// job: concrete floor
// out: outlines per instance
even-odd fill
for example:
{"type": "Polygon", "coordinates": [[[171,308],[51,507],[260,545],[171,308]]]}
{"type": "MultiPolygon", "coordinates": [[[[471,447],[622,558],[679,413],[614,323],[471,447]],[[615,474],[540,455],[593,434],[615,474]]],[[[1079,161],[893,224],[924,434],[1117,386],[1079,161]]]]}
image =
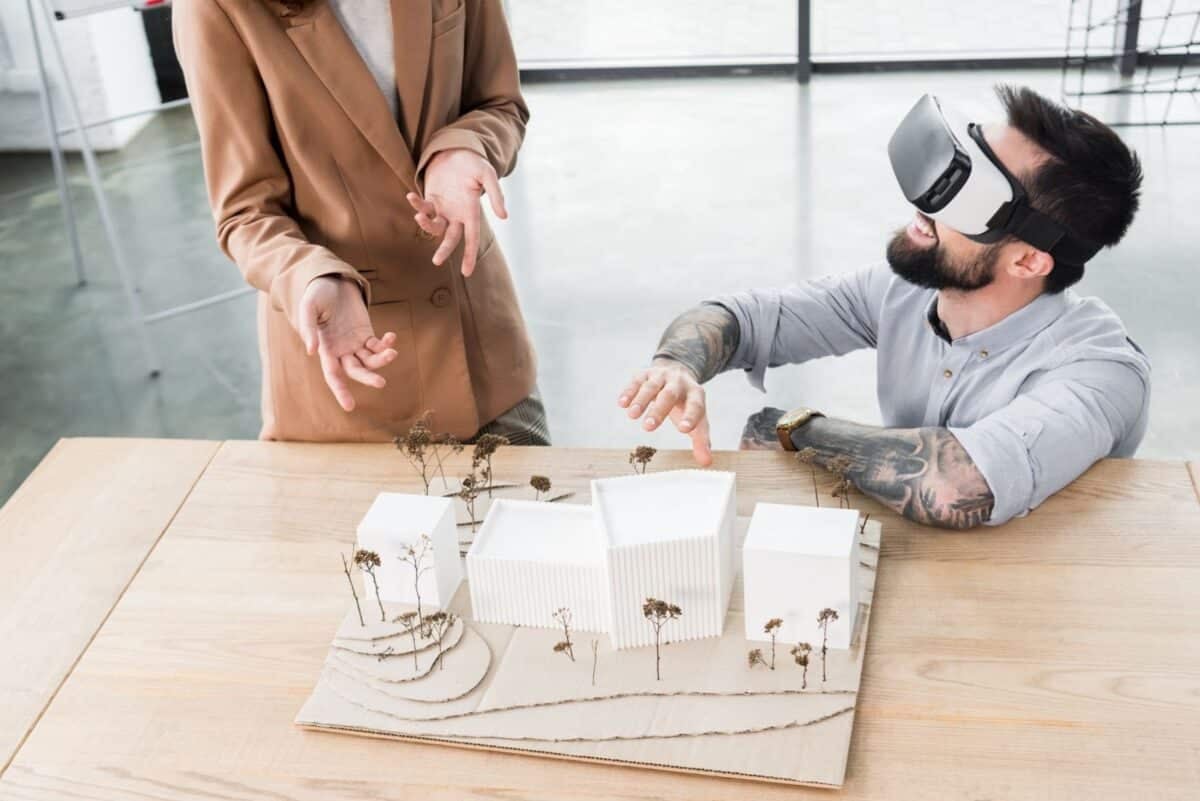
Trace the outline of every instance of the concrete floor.
{"type": "MultiPolygon", "coordinates": [[[[1057,72],[818,76],[807,88],[785,78],[654,80],[530,85],[527,94],[534,116],[517,173],[506,182],[511,221],[497,224],[540,355],[541,381],[556,444],[625,447],[642,442],[680,448],[685,440],[670,430],[646,436],[614,406],[618,389],[652,352],[662,328],[674,314],[710,294],[844,271],[881,258],[887,235],[911,216],[890,174],[884,145],[895,123],[919,93],[931,89],[985,113],[992,107],[989,87],[998,80],[1023,82],[1057,95],[1057,72]]],[[[118,435],[223,438],[254,437],[258,427],[258,362],[250,296],[157,325],[152,330],[166,364],[161,378],[149,380],[79,164],[72,163],[73,184],[91,281],[76,288],[48,158],[43,153],[0,157],[0,351],[0,501],[7,497],[59,436],[118,435]]],[[[1200,274],[1193,269],[1200,233],[1190,210],[1200,207],[1200,128],[1125,128],[1146,166],[1143,208],[1125,244],[1096,258],[1080,290],[1101,296],[1122,315],[1132,335],[1153,358],[1155,383],[1151,425],[1140,456],[1200,459],[1200,324],[1196,316],[1200,274]]],[[[161,114],[125,151],[104,155],[105,183],[151,310],[239,287],[240,276],[215,247],[190,111],[161,114]]],[[[804,404],[866,422],[877,421],[872,352],[773,371],[764,397],[737,375],[720,376],[709,388],[716,447],[733,448],[745,416],[765,404],[787,407],[804,404]]]]}

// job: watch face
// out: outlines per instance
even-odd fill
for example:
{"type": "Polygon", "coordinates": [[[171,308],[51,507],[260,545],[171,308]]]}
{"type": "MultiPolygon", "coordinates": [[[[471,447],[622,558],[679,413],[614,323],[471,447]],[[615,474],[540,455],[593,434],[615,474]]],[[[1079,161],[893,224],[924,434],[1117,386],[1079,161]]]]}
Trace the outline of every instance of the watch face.
{"type": "Polygon", "coordinates": [[[777,428],[781,428],[785,429],[791,426],[802,420],[811,413],[807,410],[799,410],[787,413],[777,422],[777,428]]]}

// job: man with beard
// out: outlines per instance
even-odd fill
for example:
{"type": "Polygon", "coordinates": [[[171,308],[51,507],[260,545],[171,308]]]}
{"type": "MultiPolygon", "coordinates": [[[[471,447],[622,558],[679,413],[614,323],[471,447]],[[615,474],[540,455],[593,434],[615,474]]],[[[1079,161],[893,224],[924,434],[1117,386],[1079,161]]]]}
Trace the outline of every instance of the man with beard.
{"type": "Polygon", "coordinates": [[[776,290],[754,290],[712,300],[682,314],[666,330],[651,364],[623,390],[617,403],[651,432],[667,419],[692,439],[695,458],[702,465],[712,461],[702,384],[722,371],[739,368],[761,389],[766,368],[870,347],[878,350],[878,395],[884,427],[862,425],[802,408],[788,413],[766,408],[749,419],[742,445],[804,451],[817,465],[842,471],[858,489],[910,519],[935,526],[964,529],[1021,517],[1105,456],[1132,456],[1146,428],[1150,378],[1149,360],[1127,336],[1119,318],[1099,300],[1079,297],[1068,288],[1082,277],[1087,257],[1122,240],[1137,208],[1141,171],[1138,159],[1111,129],[1085,113],[1064,108],[1026,88],[997,88],[1008,118],[1005,124],[971,127],[971,135],[1011,185],[1039,225],[1013,225],[993,237],[970,236],[922,212],[887,245],[887,264],[776,290]],[[1089,243],[1082,249],[1063,248],[1059,240],[1089,243]]]}

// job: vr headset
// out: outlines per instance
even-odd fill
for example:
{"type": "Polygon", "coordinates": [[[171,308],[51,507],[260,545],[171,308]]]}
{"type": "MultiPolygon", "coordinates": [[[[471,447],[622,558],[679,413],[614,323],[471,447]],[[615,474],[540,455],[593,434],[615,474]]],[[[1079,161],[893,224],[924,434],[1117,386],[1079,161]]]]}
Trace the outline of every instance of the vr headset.
{"type": "Polygon", "coordinates": [[[988,245],[1009,234],[1049,254],[1059,263],[1082,265],[1098,252],[1102,246],[1079,236],[1030,206],[1023,187],[998,159],[985,140],[981,126],[944,110],[935,96],[928,94],[921,97],[901,122],[889,141],[888,151],[893,171],[907,200],[927,216],[953,228],[974,241],[988,245]]]}

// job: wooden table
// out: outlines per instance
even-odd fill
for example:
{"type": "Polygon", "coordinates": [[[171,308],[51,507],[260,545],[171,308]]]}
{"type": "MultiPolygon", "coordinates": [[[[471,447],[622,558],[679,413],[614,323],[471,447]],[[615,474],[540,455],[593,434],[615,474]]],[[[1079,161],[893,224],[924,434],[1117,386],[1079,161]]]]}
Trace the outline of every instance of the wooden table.
{"type": "MultiPolygon", "coordinates": [[[[418,487],[403,457],[390,447],[112,440],[63,440],[0,513],[0,799],[586,799],[1019,799],[1195,799],[1200,791],[1200,508],[1188,467],[1181,462],[1103,461],[1031,516],[995,530],[951,534],[918,528],[858,497],[855,503],[885,522],[872,625],[846,786],[837,793],[365,739],[299,730],[291,721],[311,689],[347,599],[338,556],[377,491],[418,487]]],[[[510,448],[496,459],[498,477],[546,473],[558,487],[583,488],[591,475],[627,472],[624,452],[510,448]]],[[[748,514],[756,500],[807,500],[810,480],[781,453],[719,453],[717,467],[737,470],[739,510],[748,514]]],[[[660,453],[653,467],[685,466],[688,455],[660,453]]]]}

